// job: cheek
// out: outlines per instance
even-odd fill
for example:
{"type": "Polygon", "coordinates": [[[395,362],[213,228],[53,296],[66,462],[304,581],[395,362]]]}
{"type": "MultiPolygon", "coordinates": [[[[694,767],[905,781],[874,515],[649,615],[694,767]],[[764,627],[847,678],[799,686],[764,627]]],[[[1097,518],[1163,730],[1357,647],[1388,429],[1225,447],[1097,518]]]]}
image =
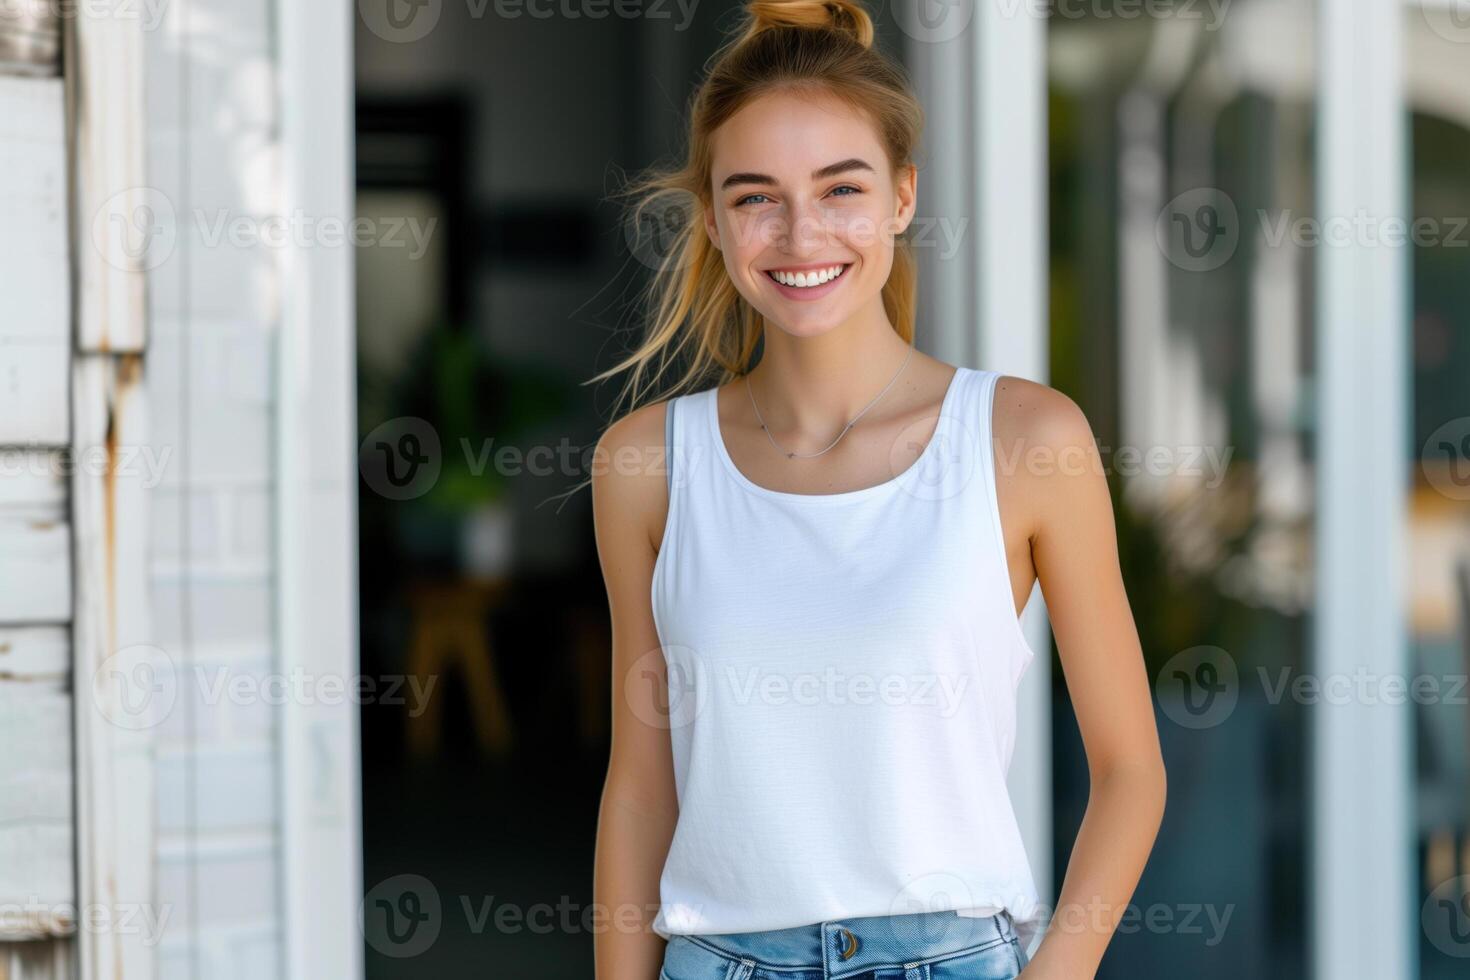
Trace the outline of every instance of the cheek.
{"type": "Polygon", "coordinates": [[[876,208],[849,208],[833,212],[828,219],[828,226],[831,232],[851,248],[871,257],[893,248],[893,220],[876,208]]]}
{"type": "Polygon", "coordinates": [[[771,214],[737,212],[729,213],[724,231],[726,253],[741,256],[752,256],[775,243],[780,237],[774,228],[771,214]]]}

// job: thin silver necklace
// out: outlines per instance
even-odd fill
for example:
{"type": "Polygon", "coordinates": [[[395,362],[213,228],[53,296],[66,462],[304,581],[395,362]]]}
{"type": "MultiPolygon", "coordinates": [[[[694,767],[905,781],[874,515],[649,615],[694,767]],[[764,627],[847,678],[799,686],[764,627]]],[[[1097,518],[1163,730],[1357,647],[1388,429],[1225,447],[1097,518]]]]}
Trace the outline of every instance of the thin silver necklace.
{"type": "Polygon", "coordinates": [[[915,347],[910,343],[908,352],[895,375],[873,399],[846,424],[836,438],[824,449],[810,453],[798,453],[785,450],[776,442],[764,420],[756,403],[749,381],[749,374],[744,375],[745,385],[761,428],[766,434],[773,447],[788,458],[811,458],[822,455],[832,449],[847,433],[854,425],[887,391],[895,383],[907,364],[915,347]]]}

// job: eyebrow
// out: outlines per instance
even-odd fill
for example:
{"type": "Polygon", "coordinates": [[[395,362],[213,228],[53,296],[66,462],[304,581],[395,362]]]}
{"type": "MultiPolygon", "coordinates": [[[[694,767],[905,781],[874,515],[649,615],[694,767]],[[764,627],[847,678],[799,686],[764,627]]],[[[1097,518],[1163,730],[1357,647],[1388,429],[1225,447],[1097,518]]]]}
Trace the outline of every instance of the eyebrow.
{"type": "MultiPolygon", "coordinates": [[[[872,166],[860,158],[851,158],[836,163],[830,164],[812,172],[811,177],[812,181],[818,181],[852,171],[863,170],[876,173],[872,166]]],[[[773,176],[752,172],[737,172],[728,176],[721,184],[721,191],[737,185],[750,184],[775,186],[778,182],[773,176]]]]}

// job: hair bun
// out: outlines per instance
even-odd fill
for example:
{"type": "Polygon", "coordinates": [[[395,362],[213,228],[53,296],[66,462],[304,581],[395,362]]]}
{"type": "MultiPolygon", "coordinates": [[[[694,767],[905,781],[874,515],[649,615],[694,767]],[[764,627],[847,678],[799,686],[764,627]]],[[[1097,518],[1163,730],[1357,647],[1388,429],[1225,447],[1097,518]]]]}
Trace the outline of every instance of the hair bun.
{"type": "Polygon", "coordinates": [[[872,17],[858,0],[749,0],[745,7],[751,21],[743,39],[748,39],[767,30],[779,28],[823,28],[836,30],[849,35],[866,49],[872,47],[875,35],[872,17]]]}

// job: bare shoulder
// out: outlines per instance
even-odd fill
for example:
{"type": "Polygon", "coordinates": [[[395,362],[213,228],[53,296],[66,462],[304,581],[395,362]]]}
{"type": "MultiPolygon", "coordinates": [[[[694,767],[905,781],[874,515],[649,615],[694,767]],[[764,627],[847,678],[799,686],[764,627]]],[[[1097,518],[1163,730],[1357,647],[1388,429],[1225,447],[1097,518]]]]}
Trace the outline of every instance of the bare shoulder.
{"type": "Polygon", "coordinates": [[[1059,452],[1067,449],[1093,451],[1096,447],[1090,423],[1081,409],[1069,396],[1044,384],[1013,376],[1002,375],[997,379],[993,413],[993,437],[1006,447],[1036,448],[1059,452]]]}
{"type": "Polygon", "coordinates": [[[1088,418],[1071,397],[1046,385],[1009,375],[998,378],[992,423],[997,479],[1003,509],[1009,501],[1031,536],[1065,539],[1111,527],[1111,503],[1101,456],[1088,418]]]}
{"type": "Polygon", "coordinates": [[[593,459],[591,478],[595,519],[600,525],[614,523],[638,528],[652,544],[658,540],[653,531],[662,521],[667,508],[665,429],[666,401],[658,401],[635,409],[609,425],[598,440],[593,459]]]}

